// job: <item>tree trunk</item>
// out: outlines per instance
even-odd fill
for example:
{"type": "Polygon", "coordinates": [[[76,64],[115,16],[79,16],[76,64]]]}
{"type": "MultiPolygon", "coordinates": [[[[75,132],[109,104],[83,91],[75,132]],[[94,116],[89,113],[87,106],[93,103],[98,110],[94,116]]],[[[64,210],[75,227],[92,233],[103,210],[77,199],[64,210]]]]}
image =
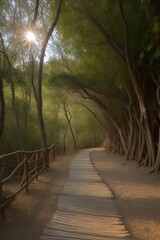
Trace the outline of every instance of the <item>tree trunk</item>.
{"type": "Polygon", "coordinates": [[[3,85],[3,81],[4,80],[0,79],[0,140],[1,138],[4,130],[4,126],[5,112],[5,101],[4,96],[3,85]]]}
{"type": "Polygon", "coordinates": [[[88,97],[84,97],[83,94],[80,93],[83,98],[87,98],[91,100],[99,106],[100,108],[106,115],[110,120],[116,129],[120,137],[121,145],[122,143],[123,150],[126,156],[127,150],[125,140],[125,136],[122,130],[118,125],[116,121],[112,116],[112,115],[109,110],[107,106],[99,99],[95,96],[91,94],[84,88],[82,88],[82,89],[87,96],[88,97]]]}
{"type": "Polygon", "coordinates": [[[152,134],[151,127],[149,122],[147,110],[146,105],[145,103],[142,89],[140,85],[140,80],[141,80],[137,73],[133,67],[130,56],[129,55],[129,49],[128,28],[126,19],[123,10],[122,6],[122,2],[123,1],[119,0],[120,13],[124,24],[124,38],[125,44],[124,48],[113,38],[109,35],[109,34],[97,20],[92,14],[86,6],[86,12],[78,10],[80,12],[86,16],[99,31],[103,36],[105,40],[106,44],[110,45],[126,64],[130,75],[131,77],[132,82],[138,101],[141,115],[141,119],[142,123],[143,124],[145,129],[146,135],[147,150],[149,154],[149,165],[153,165],[155,162],[155,151],[154,140],[152,134]]]}
{"type": "Polygon", "coordinates": [[[120,13],[124,24],[124,32],[125,50],[125,54],[126,62],[131,78],[134,89],[138,99],[141,116],[141,121],[144,126],[146,134],[146,138],[147,148],[149,156],[149,165],[152,166],[154,165],[155,161],[155,149],[154,142],[153,138],[150,124],[148,119],[148,115],[145,102],[144,99],[143,92],[141,88],[140,81],[141,80],[140,77],[139,73],[137,74],[133,66],[131,59],[129,55],[129,42],[128,29],[127,20],[124,13],[122,5],[122,0],[119,0],[120,13]]]}
{"type": "Polygon", "coordinates": [[[9,78],[11,86],[12,100],[12,105],[15,116],[16,123],[17,129],[17,135],[19,139],[19,143],[22,149],[24,148],[24,146],[21,133],[19,118],[17,109],[15,99],[16,101],[15,92],[15,88],[12,75],[12,67],[10,67],[11,75],[10,80],[9,78]]]}
{"type": "MultiPolygon", "coordinates": [[[[158,125],[158,132],[159,136],[158,134],[157,150],[157,154],[155,164],[153,167],[152,171],[150,172],[160,172],[160,128],[158,125]]],[[[157,88],[156,95],[159,109],[160,107],[160,85],[158,85],[157,88]]],[[[160,117],[159,113],[160,115],[160,109],[158,112],[159,121],[160,121],[160,117]]]]}
{"type": "Polygon", "coordinates": [[[61,9],[62,1],[64,0],[59,0],[59,1],[55,17],[49,30],[43,42],[40,57],[39,68],[38,75],[38,79],[36,96],[37,112],[39,124],[41,135],[41,143],[43,148],[46,148],[47,146],[47,142],[45,126],[43,117],[42,102],[42,84],[43,68],[44,58],[47,45],[50,38],[57,24],[59,17],[61,9]]]}
{"type": "Polygon", "coordinates": [[[65,129],[63,139],[63,153],[66,153],[66,138],[68,129],[68,125],[65,129]]]}
{"type": "MultiPolygon", "coordinates": [[[[21,147],[23,148],[23,144],[21,136],[20,126],[19,121],[18,114],[15,102],[15,92],[13,78],[13,69],[12,64],[6,51],[4,43],[4,40],[0,31],[0,37],[2,45],[2,53],[4,57],[4,58],[7,62],[9,68],[10,74],[9,79],[11,87],[12,98],[12,102],[13,110],[15,115],[17,130],[17,135],[19,138],[19,142],[21,147]]],[[[4,67],[5,65],[5,60],[4,62],[4,67]]],[[[3,89],[3,85],[2,83],[2,87],[3,89]]]]}
{"type": "Polygon", "coordinates": [[[66,106],[66,104],[67,103],[63,102],[63,107],[65,114],[69,127],[73,140],[74,146],[74,150],[77,150],[77,145],[76,138],[75,138],[71,123],[71,115],[66,106]]]}

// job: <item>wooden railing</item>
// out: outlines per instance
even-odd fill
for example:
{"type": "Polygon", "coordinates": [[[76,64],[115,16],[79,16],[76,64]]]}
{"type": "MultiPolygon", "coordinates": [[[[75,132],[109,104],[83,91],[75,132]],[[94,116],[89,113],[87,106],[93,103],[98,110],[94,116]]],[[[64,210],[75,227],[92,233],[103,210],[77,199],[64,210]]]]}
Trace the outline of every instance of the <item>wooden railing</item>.
{"type": "Polygon", "coordinates": [[[0,166],[7,165],[7,161],[11,161],[13,166],[13,160],[15,166],[7,176],[6,176],[2,179],[0,179],[0,210],[2,216],[4,214],[4,210],[9,204],[16,196],[19,193],[24,189],[28,192],[28,187],[30,182],[34,179],[38,180],[38,176],[41,172],[49,167],[49,163],[55,158],[56,152],[56,144],[55,144],[50,147],[43,149],[32,151],[18,151],[0,156],[0,166]],[[12,184],[12,179],[16,179],[16,189],[13,190],[8,193],[4,189],[6,185],[12,184]],[[16,177],[19,176],[18,178],[16,177]]]}

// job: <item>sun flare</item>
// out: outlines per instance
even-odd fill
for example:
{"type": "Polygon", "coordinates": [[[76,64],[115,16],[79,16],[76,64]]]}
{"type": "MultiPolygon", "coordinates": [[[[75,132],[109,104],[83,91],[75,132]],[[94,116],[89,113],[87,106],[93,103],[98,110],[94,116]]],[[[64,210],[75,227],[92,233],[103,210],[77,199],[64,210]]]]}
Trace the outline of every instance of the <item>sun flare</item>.
{"type": "Polygon", "coordinates": [[[34,33],[30,31],[29,30],[26,34],[26,39],[30,42],[35,42],[36,41],[36,37],[34,33]]]}

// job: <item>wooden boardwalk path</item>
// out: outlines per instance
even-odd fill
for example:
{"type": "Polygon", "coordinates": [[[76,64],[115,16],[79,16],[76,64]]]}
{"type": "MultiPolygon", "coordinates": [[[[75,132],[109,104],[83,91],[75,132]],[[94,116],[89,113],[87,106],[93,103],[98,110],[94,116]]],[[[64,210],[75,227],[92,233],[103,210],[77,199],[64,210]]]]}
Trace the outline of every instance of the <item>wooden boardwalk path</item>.
{"type": "Polygon", "coordinates": [[[69,179],[65,186],[63,191],[59,199],[59,204],[55,214],[44,230],[42,235],[41,240],[87,240],[105,240],[109,239],[112,240],[125,239],[132,240],[128,232],[122,222],[119,214],[114,204],[114,200],[111,192],[107,186],[103,183],[100,177],[97,172],[92,165],[90,161],[90,150],[81,150],[73,162],[71,167],[69,179]]]}

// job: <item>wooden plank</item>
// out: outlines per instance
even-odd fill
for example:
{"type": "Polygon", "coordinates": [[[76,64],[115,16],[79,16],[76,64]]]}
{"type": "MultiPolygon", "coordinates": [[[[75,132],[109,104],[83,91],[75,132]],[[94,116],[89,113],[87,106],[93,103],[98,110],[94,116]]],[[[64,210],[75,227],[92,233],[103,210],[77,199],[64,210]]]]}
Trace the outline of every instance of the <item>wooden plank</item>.
{"type": "Polygon", "coordinates": [[[113,197],[112,193],[108,187],[103,183],[97,172],[93,167],[90,161],[89,155],[91,150],[84,150],[79,152],[79,153],[73,162],[71,167],[69,179],[68,180],[59,199],[59,204],[57,210],[54,215],[52,220],[46,226],[41,237],[42,240],[64,240],[62,239],[86,240],[123,239],[131,239],[130,235],[122,222],[121,217],[118,212],[115,206],[113,197]]]}

